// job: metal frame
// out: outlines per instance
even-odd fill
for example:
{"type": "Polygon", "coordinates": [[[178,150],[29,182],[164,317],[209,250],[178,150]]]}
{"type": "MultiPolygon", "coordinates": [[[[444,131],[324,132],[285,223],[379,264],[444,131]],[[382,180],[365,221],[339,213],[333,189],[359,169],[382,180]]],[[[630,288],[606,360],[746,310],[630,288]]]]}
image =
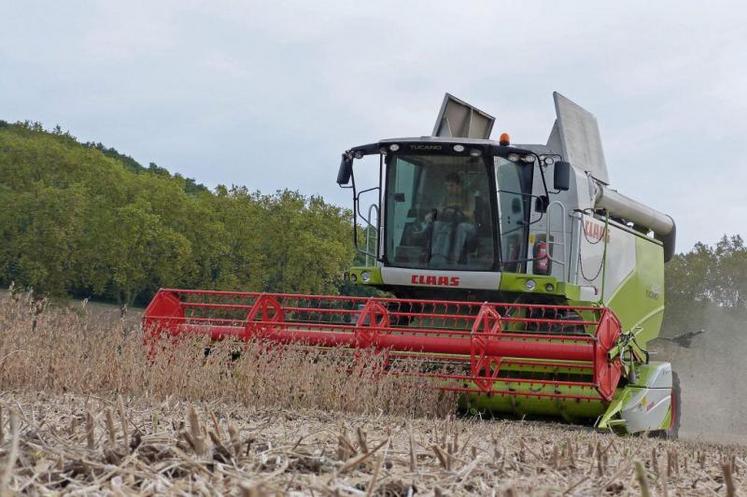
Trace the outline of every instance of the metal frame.
{"type": "Polygon", "coordinates": [[[359,350],[368,349],[385,353],[388,362],[413,359],[429,364],[436,363],[449,365],[446,369],[427,367],[406,375],[434,379],[434,388],[492,395],[509,394],[502,389],[505,384],[529,384],[539,386],[537,391],[521,394],[535,397],[610,401],[623,374],[620,359],[609,357],[621,333],[620,322],[610,310],[601,307],[379,298],[168,289],[161,289],[144,313],[143,324],[152,352],[160,336],[207,335],[212,341],[228,338],[266,341],[296,346],[359,350]],[[544,377],[537,377],[536,368],[525,366],[527,376],[521,376],[522,369],[512,370],[511,376],[501,375],[505,362],[515,364],[539,364],[548,369],[579,368],[587,373],[578,381],[559,378],[548,372],[544,377]],[[583,388],[588,394],[563,391],[560,387],[583,388]]]}

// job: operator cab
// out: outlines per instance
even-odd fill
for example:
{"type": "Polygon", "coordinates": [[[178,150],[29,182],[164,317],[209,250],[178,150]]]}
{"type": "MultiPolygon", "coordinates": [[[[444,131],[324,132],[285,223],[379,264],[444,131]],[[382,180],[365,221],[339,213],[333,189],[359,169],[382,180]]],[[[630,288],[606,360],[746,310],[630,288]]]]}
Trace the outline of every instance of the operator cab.
{"type": "Polygon", "coordinates": [[[545,175],[548,167],[552,165],[557,180],[553,186],[558,191],[568,189],[567,163],[560,162],[557,154],[542,155],[526,149],[511,147],[506,139],[499,142],[484,139],[422,137],[383,140],[377,143],[353,148],[344,153],[338,176],[339,186],[353,188],[355,213],[360,214],[360,193],[378,190],[377,221],[363,231],[368,235],[376,233],[375,247],[369,247],[369,256],[375,259],[380,267],[429,271],[435,274],[457,274],[463,272],[502,272],[525,273],[529,267],[536,275],[543,265],[533,265],[535,248],[529,246],[531,227],[541,220],[547,210],[549,195],[545,175]],[[379,186],[358,192],[353,174],[353,161],[368,155],[379,155],[379,186]]]}

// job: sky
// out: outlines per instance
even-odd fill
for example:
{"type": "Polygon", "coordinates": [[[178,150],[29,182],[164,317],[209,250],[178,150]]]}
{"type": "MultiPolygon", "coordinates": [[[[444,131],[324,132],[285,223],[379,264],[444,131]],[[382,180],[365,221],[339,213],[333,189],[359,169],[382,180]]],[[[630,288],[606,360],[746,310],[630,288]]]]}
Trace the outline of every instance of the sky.
{"type": "Polygon", "coordinates": [[[697,240],[712,244],[724,234],[747,234],[747,151],[747,5],[742,2],[646,1],[607,2],[591,1],[312,1],[22,1],[0,0],[0,119],[39,121],[49,128],[59,125],[81,140],[101,142],[147,165],[150,161],[210,186],[237,184],[267,193],[286,188],[323,196],[331,202],[350,207],[350,190],[340,190],[334,182],[342,150],[388,137],[429,135],[444,95],[448,91],[497,117],[492,136],[508,131],[514,143],[545,143],[554,119],[552,91],[558,91],[594,113],[599,121],[612,188],[673,216],[678,226],[678,251],[688,251],[697,240]]]}

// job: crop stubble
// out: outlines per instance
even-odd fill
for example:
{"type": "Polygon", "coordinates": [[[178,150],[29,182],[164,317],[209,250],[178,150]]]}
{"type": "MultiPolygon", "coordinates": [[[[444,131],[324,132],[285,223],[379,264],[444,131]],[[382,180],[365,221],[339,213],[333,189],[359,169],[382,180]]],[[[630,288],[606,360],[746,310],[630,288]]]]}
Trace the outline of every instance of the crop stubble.
{"type": "Polygon", "coordinates": [[[453,400],[417,383],[404,383],[381,373],[379,357],[353,358],[345,353],[270,348],[262,344],[220,343],[206,358],[203,343],[192,341],[170,344],[169,351],[149,359],[140,332],[123,324],[87,319],[84,312],[49,307],[40,313],[27,296],[0,297],[0,408],[0,494],[19,492],[40,495],[63,493],[127,495],[500,495],[646,495],[747,495],[745,447],[689,442],[667,442],[639,437],[623,438],[569,426],[547,423],[453,418],[453,400]],[[237,361],[229,358],[239,345],[243,352],[237,361]]]}

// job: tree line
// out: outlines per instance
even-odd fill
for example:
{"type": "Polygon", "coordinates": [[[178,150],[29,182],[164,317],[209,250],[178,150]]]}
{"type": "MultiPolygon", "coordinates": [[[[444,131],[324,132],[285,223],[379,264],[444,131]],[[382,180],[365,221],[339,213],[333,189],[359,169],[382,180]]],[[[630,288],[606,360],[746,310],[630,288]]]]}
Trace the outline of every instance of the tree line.
{"type": "Polygon", "coordinates": [[[724,235],[714,246],[698,242],[690,251],[676,255],[665,267],[665,276],[666,292],[665,333],[672,334],[696,331],[713,325],[714,312],[745,316],[747,312],[747,248],[741,235],[724,235]]]}
{"type": "MultiPolygon", "coordinates": [[[[0,242],[0,286],[17,285],[48,296],[93,297],[126,305],[145,304],[159,287],[211,288],[314,293],[371,293],[342,281],[341,275],[354,261],[349,211],[326,203],[322,198],[285,190],[268,195],[237,186],[219,186],[213,190],[152,163],[146,168],[130,157],[100,143],[82,143],[59,127],[47,132],[39,123],[25,122],[11,124],[0,120],[0,242]]],[[[666,327],[670,334],[704,327],[707,310],[743,313],[747,304],[747,248],[739,235],[725,236],[713,246],[699,243],[689,252],[678,254],[666,266],[666,327]]]]}
{"type": "Polygon", "coordinates": [[[93,297],[126,305],[146,303],[159,287],[214,288],[265,291],[336,293],[342,284],[341,276],[353,258],[350,229],[350,213],[319,198],[287,190],[265,195],[245,187],[220,185],[212,191],[190,179],[172,174],[154,164],[144,167],[130,157],[97,143],[81,143],[58,127],[46,132],[39,123],[0,123],[0,206],[0,284],[7,286],[12,283],[45,295],[93,297]]]}

